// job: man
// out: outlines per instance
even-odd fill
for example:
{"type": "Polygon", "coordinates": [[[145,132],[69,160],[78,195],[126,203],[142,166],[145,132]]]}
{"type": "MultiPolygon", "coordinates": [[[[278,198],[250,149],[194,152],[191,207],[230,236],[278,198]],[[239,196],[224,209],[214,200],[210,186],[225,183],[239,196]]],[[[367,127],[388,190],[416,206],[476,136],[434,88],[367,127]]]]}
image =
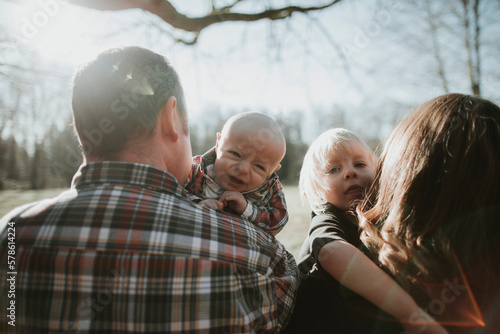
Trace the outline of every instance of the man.
{"type": "Polygon", "coordinates": [[[84,154],[84,162],[75,176],[71,188],[57,197],[16,209],[0,221],[0,286],[2,293],[0,312],[0,332],[39,333],[227,333],[277,332],[284,327],[290,315],[298,283],[298,272],[293,258],[280,243],[248,222],[232,215],[190,203],[182,186],[191,170],[191,152],[186,107],[179,77],[166,59],[150,51],[135,46],[107,51],[79,70],[75,76],[72,101],[75,125],[84,154]]]}

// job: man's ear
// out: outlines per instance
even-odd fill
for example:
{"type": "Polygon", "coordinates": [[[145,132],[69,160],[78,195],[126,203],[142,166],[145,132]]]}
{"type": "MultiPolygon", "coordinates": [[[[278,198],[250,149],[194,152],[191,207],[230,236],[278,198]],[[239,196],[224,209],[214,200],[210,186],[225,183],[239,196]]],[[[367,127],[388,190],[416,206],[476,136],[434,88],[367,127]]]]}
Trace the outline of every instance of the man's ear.
{"type": "Polygon", "coordinates": [[[281,170],[282,165],[281,167],[281,164],[278,164],[278,165],[274,171],[275,172],[277,172],[280,168],[281,170]]]}
{"type": "Polygon", "coordinates": [[[177,101],[175,97],[171,96],[160,111],[158,118],[158,122],[160,127],[160,131],[162,131],[162,134],[167,136],[174,141],[178,140],[179,134],[182,129],[179,129],[175,121],[175,113],[177,113],[177,101]]]}

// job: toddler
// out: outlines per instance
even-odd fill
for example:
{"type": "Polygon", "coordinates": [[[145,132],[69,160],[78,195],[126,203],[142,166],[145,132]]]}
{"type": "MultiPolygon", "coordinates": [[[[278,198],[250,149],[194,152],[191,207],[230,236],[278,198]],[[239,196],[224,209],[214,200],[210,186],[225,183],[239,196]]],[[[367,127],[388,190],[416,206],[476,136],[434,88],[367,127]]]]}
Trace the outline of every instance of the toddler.
{"type": "Polygon", "coordinates": [[[305,156],[300,175],[299,186],[301,199],[309,204],[313,211],[311,223],[308,235],[302,247],[298,261],[302,273],[321,277],[342,289],[339,283],[361,296],[402,322],[409,332],[414,332],[417,327],[408,325],[417,318],[420,322],[431,323],[435,322],[429,315],[419,308],[413,299],[391,278],[357,248],[361,245],[357,219],[353,210],[353,204],[364,197],[365,193],[374,181],[377,158],[371,149],[360,139],[348,130],[338,128],[326,131],[313,142],[305,156]]]}
{"type": "Polygon", "coordinates": [[[216,146],[203,155],[194,157],[191,174],[184,187],[197,197],[200,204],[217,209],[223,209],[239,215],[261,228],[270,234],[275,235],[284,227],[288,220],[288,216],[285,199],[279,179],[276,173],[281,167],[280,163],[285,154],[286,148],[285,138],[278,124],[270,117],[264,114],[256,112],[246,112],[231,117],[225,124],[221,132],[217,134],[216,146]]]}

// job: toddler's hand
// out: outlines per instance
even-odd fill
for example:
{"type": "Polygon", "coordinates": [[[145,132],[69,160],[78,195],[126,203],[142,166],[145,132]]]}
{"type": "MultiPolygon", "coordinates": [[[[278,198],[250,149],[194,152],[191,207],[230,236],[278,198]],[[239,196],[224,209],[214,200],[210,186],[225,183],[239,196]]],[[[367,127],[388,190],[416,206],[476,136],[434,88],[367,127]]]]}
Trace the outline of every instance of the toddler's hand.
{"type": "Polygon", "coordinates": [[[448,331],[443,327],[433,318],[431,316],[421,309],[413,313],[409,318],[410,322],[403,322],[403,327],[406,333],[411,334],[448,334],[448,331]]]}
{"type": "Polygon", "coordinates": [[[222,210],[224,206],[224,205],[221,201],[214,199],[206,199],[201,201],[197,204],[211,208],[216,209],[222,210]]]}
{"type": "Polygon", "coordinates": [[[247,204],[247,202],[243,195],[239,192],[233,191],[225,191],[219,198],[219,199],[223,204],[223,205],[228,207],[232,209],[235,213],[240,214],[242,214],[246,208],[247,204]]]}

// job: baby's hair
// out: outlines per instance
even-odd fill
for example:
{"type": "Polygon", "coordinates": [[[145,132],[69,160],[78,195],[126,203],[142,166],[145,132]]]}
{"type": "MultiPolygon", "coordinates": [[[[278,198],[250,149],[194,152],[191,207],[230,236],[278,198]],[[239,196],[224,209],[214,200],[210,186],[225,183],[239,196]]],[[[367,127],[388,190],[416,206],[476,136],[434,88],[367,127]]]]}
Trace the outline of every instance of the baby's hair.
{"type": "Polygon", "coordinates": [[[312,210],[317,213],[323,211],[327,203],[325,199],[325,193],[330,190],[326,182],[322,182],[328,171],[332,152],[335,151],[350,153],[355,149],[360,148],[365,151],[369,160],[368,162],[372,163],[375,169],[377,162],[377,158],[373,151],[358,137],[348,130],[341,128],[334,128],[326,131],[319,136],[310,146],[304,158],[300,173],[299,184],[300,197],[303,204],[309,204],[312,210]]]}
{"type": "Polygon", "coordinates": [[[268,145],[272,142],[282,143],[285,146],[285,138],[279,124],[271,117],[263,113],[252,111],[248,111],[232,116],[224,125],[220,135],[225,136],[230,131],[251,131],[255,133],[255,141],[262,145],[268,145]]]}
{"type": "Polygon", "coordinates": [[[244,112],[233,116],[225,123],[220,133],[221,141],[225,140],[229,133],[249,133],[250,135],[248,142],[243,144],[251,146],[257,150],[261,150],[271,145],[279,149],[281,153],[280,161],[282,160],[286,152],[286,140],[279,124],[271,117],[263,113],[252,111],[244,112]]]}

